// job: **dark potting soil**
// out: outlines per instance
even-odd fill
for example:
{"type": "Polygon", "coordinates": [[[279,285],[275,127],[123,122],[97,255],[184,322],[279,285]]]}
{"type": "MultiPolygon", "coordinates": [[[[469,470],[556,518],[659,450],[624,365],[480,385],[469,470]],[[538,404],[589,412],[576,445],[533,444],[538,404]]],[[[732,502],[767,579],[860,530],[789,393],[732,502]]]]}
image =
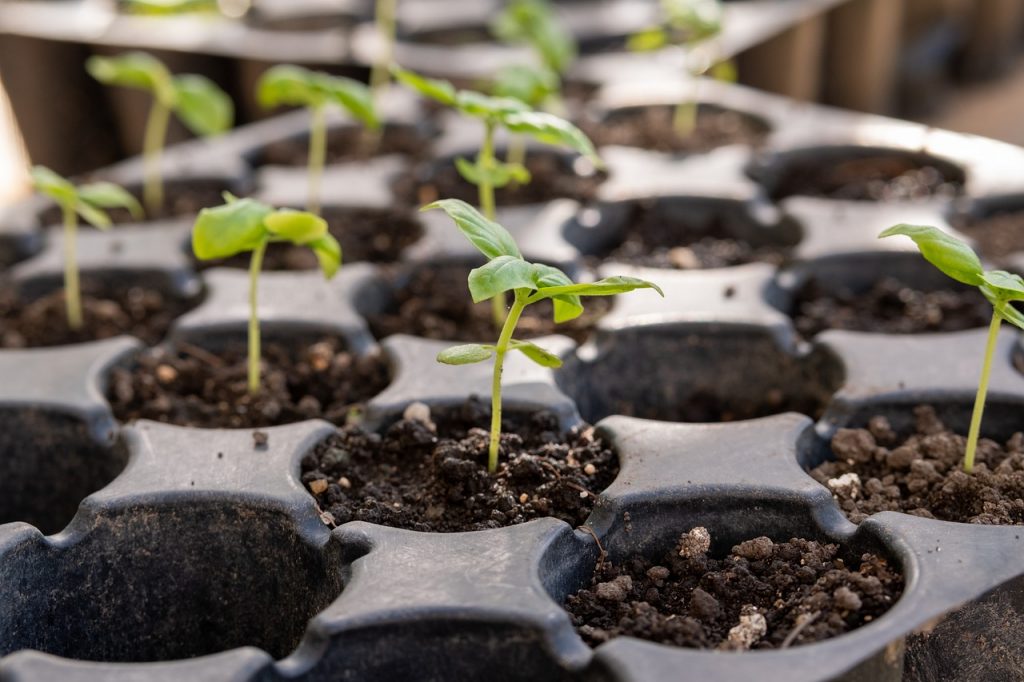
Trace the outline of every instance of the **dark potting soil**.
{"type": "Polygon", "coordinates": [[[882,558],[867,552],[857,559],[843,556],[838,545],[797,538],[782,543],[761,536],[735,545],[725,558],[716,558],[709,553],[711,537],[706,528],[697,527],[682,535],[676,545],[657,562],[636,556],[616,565],[604,560],[598,565],[590,585],[568,598],[566,606],[580,635],[592,647],[622,635],[681,647],[724,650],[773,649],[816,642],[846,633],[882,615],[900,598],[904,582],[898,569],[882,558]]]}
{"type": "Polygon", "coordinates": [[[185,343],[176,343],[171,348],[157,347],[144,351],[130,367],[115,368],[111,373],[107,393],[115,415],[121,421],[148,419],[169,423],[206,428],[244,428],[270,426],[317,418],[343,423],[360,408],[361,404],[384,389],[389,381],[389,367],[380,354],[357,357],[346,351],[342,343],[333,337],[311,343],[264,341],[262,350],[261,391],[255,396],[249,394],[247,384],[246,345],[240,342],[228,344],[222,351],[213,352],[185,343]]]}
{"type": "MultiPolygon", "coordinates": [[[[491,302],[473,303],[467,289],[469,266],[453,265],[429,265],[416,269],[407,280],[399,285],[396,281],[392,303],[384,312],[367,315],[371,330],[378,339],[400,333],[434,339],[456,341],[492,341],[497,338],[498,331],[493,321],[491,302]]],[[[517,325],[516,338],[525,339],[551,334],[563,334],[581,342],[587,337],[599,318],[608,312],[612,304],[610,298],[594,297],[585,300],[584,314],[570,322],[556,325],[552,318],[553,307],[549,301],[542,301],[527,308],[517,325]]]]}
{"type": "Polygon", "coordinates": [[[174,320],[192,308],[197,303],[165,294],[158,290],[141,286],[115,286],[83,277],[82,284],[83,327],[72,331],[67,322],[64,293],[61,289],[38,298],[27,300],[11,291],[4,291],[0,296],[0,348],[26,348],[72,344],[114,337],[123,334],[135,336],[150,345],[158,343],[163,339],[174,320]]]}
{"type": "Polygon", "coordinates": [[[597,496],[618,474],[617,456],[586,425],[561,434],[556,415],[546,411],[504,417],[498,469],[493,475],[487,471],[490,407],[473,398],[460,406],[434,414],[419,402],[381,435],[367,432],[356,426],[345,427],[303,460],[303,481],[314,495],[328,523],[340,524],[356,519],[394,527],[433,532],[460,532],[508,526],[543,517],[556,517],[577,527],[587,519],[597,496]]]}
{"type": "MultiPolygon", "coordinates": [[[[201,209],[220,205],[224,203],[223,192],[229,189],[223,181],[199,180],[166,183],[164,189],[164,203],[161,210],[156,214],[146,213],[141,220],[137,220],[125,209],[118,208],[109,210],[108,215],[115,224],[136,223],[183,217],[196,216],[201,209]]],[[[50,208],[43,212],[39,220],[45,225],[58,225],[63,221],[60,209],[50,208]]],[[[127,188],[141,203],[142,196],[140,187],[127,188]]]]}
{"type": "MultiPolygon", "coordinates": [[[[521,205],[547,202],[560,198],[569,198],[585,201],[593,198],[599,185],[604,179],[604,174],[592,170],[589,161],[580,158],[576,161],[586,168],[581,174],[574,170],[573,161],[554,152],[532,150],[528,153],[525,165],[531,174],[531,181],[524,185],[511,185],[495,190],[495,201],[497,206],[521,205]]],[[[393,187],[396,196],[406,204],[418,206],[443,198],[460,199],[475,206],[479,203],[478,189],[460,176],[453,162],[449,160],[432,164],[430,178],[423,181],[418,171],[398,178],[393,187]]]]}
{"type": "Polygon", "coordinates": [[[1024,250],[1024,210],[999,212],[985,218],[974,220],[963,219],[956,221],[956,227],[976,241],[982,254],[994,260],[998,261],[1010,253],[1024,250]]]}
{"type": "Polygon", "coordinates": [[[799,292],[794,302],[792,314],[796,328],[804,337],[809,338],[824,330],[830,329],[911,334],[916,333],[956,331],[986,326],[990,322],[991,308],[983,296],[974,289],[958,290],[921,291],[907,286],[895,279],[887,277],[878,281],[867,291],[856,294],[847,290],[832,294],[825,293],[820,285],[812,281],[799,292]]]}
{"type": "Polygon", "coordinates": [[[703,153],[724,145],[740,144],[756,147],[762,144],[768,132],[768,127],[749,116],[733,111],[705,105],[699,108],[695,130],[681,136],[673,124],[674,107],[669,106],[629,108],[614,112],[602,122],[586,124],[584,129],[598,147],[614,145],[636,147],[667,153],[703,153]]]}
{"type": "Polygon", "coordinates": [[[920,199],[936,196],[952,197],[957,195],[964,189],[962,176],[908,156],[896,155],[880,155],[867,157],[839,160],[827,158],[793,159],[786,164],[771,190],[772,199],[777,200],[796,195],[819,197],[841,200],[886,201],[920,199]]]}
{"type": "MultiPolygon", "coordinates": [[[[339,209],[325,208],[322,213],[330,232],[340,243],[344,263],[360,262],[389,263],[397,261],[403,251],[418,240],[423,232],[422,225],[406,211],[396,210],[350,209],[339,209]]],[[[317,269],[318,262],[312,250],[286,243],[270,244],[263,259],[263,270],[271,271],[317,269]]],[[[232,267],[248,269],[252,254],[241,254],[230,259],[197,262],[198,267],[232,267]]]]}
{"type": "MultiPolygon", "coordinates": [[[[375,156],[399,154],[418,158],[426,155],[428,143],[415,128],[408,126],[385,126],[382,134],[376,136],[360,127],[342,127],[329,130],[327,134],[326,164],[334,164],[367,160],[375,156]]],[[[257,154],[256,165],[304,166],[308,164],[309,137],[302,137],[278,141],[267,145],[257,154]]]]}
{"type": "Polygon", "coordinates": [[[815,479],[830,489],[848,518],[856,524],[879,511],[900,511],[928,518],[980,524],[1024,524],[1024,434],[1017,432],[1004,445],[988,439],[980,440],[972,473],[966,473],[962,466],[967,439],[948,430],[930,406],[919,406],[913,411],[916,419],[914,432],[909,437],[896,434],[884,416],[871,418],[868,428],[838,430],[830,444],[836,460],[823,463],[810,472],[815,479]]]}

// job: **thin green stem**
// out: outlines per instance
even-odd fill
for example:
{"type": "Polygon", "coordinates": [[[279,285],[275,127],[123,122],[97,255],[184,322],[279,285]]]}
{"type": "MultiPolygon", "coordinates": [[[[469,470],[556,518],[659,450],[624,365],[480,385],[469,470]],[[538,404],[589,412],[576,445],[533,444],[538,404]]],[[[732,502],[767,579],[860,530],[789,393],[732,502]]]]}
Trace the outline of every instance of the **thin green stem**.
{"type": "MultiPolygon", "coordinates": [[[[484,140],[477,158],[477,166],[480,177],[478,185],[478,193],[480,209],[484,216],[490,220],[495,220],[496,214],[492,173],[495,162],[494,149],[494,138],[495,124],[488,120],[485,124],[484,140]]],[[[505,306],[506,302],[504,294],[499,294],[491,299],[492,319],[496,329],[501,329],[505,321],[506,315],[505,306]]]]}
{"type": "Polygon", "coordinates": [[[144,136],[143,152],[144,170],[144,184],[143,197],[147,212],[152,217],[158,214],[163,204],[164,196],[161,168],[161,157],[166,137],[170,116],[170,108],[157,97],[153,102],[148,115],[144,136]]]}
{"type": "MultiPolygon", "coordinates": [[[[513,136],[510,140],[506,160],[508,164],[525,166],[527,151],[525,141],[522,136],[513,136]]],[[[515,186],[516,182],[512,180],[509,185],[515,186]]]]}
{"type": "Polygon", "coordinates": [[[497,344],[495,348],[495,359],[492,380],[492,415],[488,459],[488,471],[493,473],[497,470],[502,418],[502,405],[501,384],[504,360],[509,348],[515,328],[526,305],[525,298],[517,293],[510,311],[505,321],[497,344]]]}
{"type": "Polygon", "coordinates": [[[319,215],[320,211],[322,178],[326,157],[326,124],[325,109],[323,105],[315,105],[310,108],[311,120],[311,126],[308,156],[308,188],[307,211],[319,215]]]}
{"type": "Polygon", "coordinates": [[[993,359],[996,347],[1002,319],[995,309],[989,329],[983,365],[969,430],[964,461],[964,470],[968,473],[972,473],[980,431],[993,359]]]}
{"type": "Polygon", "coordinates": [[[397,0],[377,0],[375,20],[379,36],[383,43],[382,49],[372,67],[369,81],[374,102],[379,108],[380,102],[380,94],[390,81],[390,68],[394,58],[394,49],[396,30],[396,22],[397,0]]]}
{"type": "Polygon", "coordinates": [[[70,329],[77,330],[83,326],[83,318],[78,267],[77,262],[77,215],[73,206],[62,206],[64,234],[63,238],[65,302],[68,324],[70,329]]]}
{"type": "Polygon", "coordinates": [[[268,241],[264,240],[253,250],[249,271],[249,297],[250,311],[248,329],[248,386],[250,394],[258,394],[260,387],[260,365],[261,349],[260,328],[258,314],[258,278],[261,270],[264,254],[267,247],[268,241]]]}

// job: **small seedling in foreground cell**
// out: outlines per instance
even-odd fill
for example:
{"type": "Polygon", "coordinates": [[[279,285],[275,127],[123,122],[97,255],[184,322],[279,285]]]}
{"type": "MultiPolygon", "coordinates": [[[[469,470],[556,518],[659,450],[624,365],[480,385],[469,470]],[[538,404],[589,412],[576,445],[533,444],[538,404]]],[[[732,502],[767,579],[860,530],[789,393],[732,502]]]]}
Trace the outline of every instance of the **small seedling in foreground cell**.
{"type": "Polygon", "coordinates": [[[30,172],[35,189],[53,199],[61,209],[64,231],[63,238],[65,305],[69,327],[74,330],[81,329],[83,318],[77,259],[77,229],[79,216],[95,227],[105,230],[111,226],[111,221],[104,209],[121,207],[129,210],[134,217],[141,217],[142,209],[136,199],[123,188],[108,182],[91,183],[76,187],[68,180],[43,166],[34,166],[30,172]]]}
{"type": "Polygon", "coordinates": [[[283,105],[306,107],[310,111],[311,123],[308,162],[308,174],[309,192],[307,211],[320,214],[320,187],[326,155],[326,130],[325,107],[329,104],[335,104],[343,108],[369,128],[375,130],[380,127],[370,90],[360,82],[347,78],[309,70],[302,67],[290,65],[278,65],[263,74],[257,86],[258,96],[261,105],[268,108],[283,105]]]}
{"type": "Polygon", "coordinates": [[[201,75],[174,75],[158,60],[147,53],[132,52],[114,57],[91,57],[86,64],[87,71],[101,83],[145,90],[152,94],[153,100],[146,123],[143,146],[144,172],[143,200],[148,214],[157,215],[163,204],[163,186],[161,170],[161,159],[171,112],[175,113],[188,129],[200,136],[209,136],[221,133],[231,128],[235,110],[231,98],[211,80],[201,75]]]}
{"type": "Polygon", "coordinates": [[[976,287],[993,306],[993,315],[989,329],[983,363],[969,430],[964,461],[964,468],[969,474],[973,468],[994,354],[1001,322],[1006,321],[1024,330],[1024,315],[1013,306],[1014,301],[1024,301],[1024,280],[1018,275],[999,270],[984,271],[977,255],[968,245],[938,229],[930,226],[901,224],[889,228],[881,233],[880,237],[903,235],[909,237],[914,241],[924,258],[952,279],[976,287]]]}
{"type": "Polygon", "coordinates": [[[684,46],[688,76],[693,80],[693,95],[682,100],[676,106],[673,118],[673,125],[678,135],[684,137],[693,133],[697,123],[698,105],[696,89],[699,84],[698,78],[710,71],[715,78],[731,82],[736,80],[735,66],[730,62],[719,60],[703,45],[720,34],[722,29],[722,9],[720,0],[661,0],[662,22],[630,37],[627,43],[628,49],[639,52],[657,50],[673,45],[684,46]]]}
{"type": "Polygon", "coordinates": [[[197,259],[204,260],[227,258],[242,253],[251,252],[249,275],[248,386],[250,394],[258,393],[260,386],[259,366],[261,350],[258,310],[258,279],[265,251],[269,244],[283,242],[313,249],[325,278],[332,278],[340,268],[342,255],[340,245],[328,231],[326,222],[315,214],[287,209],[276,209],[250,199],[239,199],[225,194],[226,204],[213,208],[203,209],[199,214],[192,231],[192,246],[197,259]]]}
{"type": "Polygon", "coordinates": [[[616,276],[589,283],[575,283],[559,269],[547,265],[527,262],[522,256],[511,234],[501,225],[486,218],[466,203],[458,200],[446,199],[429,204],[423,210],[438,208],[444,210],[470,242],[489,260],[486,264],[471,271],[468,278],[468,286],[474,302],[480,302],[509,292],[513,292],[513,302],[496,344],[468,344],[455,346],[442,351],[436,359],[440,362],[453,365],[471,364],[494,359],[492,386],[492,414],[488,458],[488,470],[493,473],[497,467],[501,428],[502,406],[501,381],[505,355],[511,350],[522,352],[527,358],[542,366],[554,368],[562,364],[559,358],[533,343],[514,339],[513,334],[524,309],[530,305],[546,299],[552,299],[554,322],[560,323],[576,319],[583,311],[581,296],[610,296],[648,287],[664,295],[657,285],[639,278],[616,276]]]}

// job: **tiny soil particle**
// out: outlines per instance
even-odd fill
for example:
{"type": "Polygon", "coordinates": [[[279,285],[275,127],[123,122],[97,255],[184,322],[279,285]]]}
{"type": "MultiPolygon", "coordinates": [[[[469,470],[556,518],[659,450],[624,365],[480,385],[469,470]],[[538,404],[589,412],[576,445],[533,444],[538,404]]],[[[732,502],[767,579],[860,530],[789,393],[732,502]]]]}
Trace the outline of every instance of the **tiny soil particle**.
{"type": "Polygon", "coordinates": [[[255,396],[248,393],[245,343],[230,343],[222,351],[212,352],[184,343],[149,349],[138,356],[132,366],[115,368],[111,373],[108,394],[115,416],[122,421],[148,419],[175,424],[208,428],[248,428],[269,426],[316,418],[343,424],[363,402],[382,391],[390,379],[386,361],[378,354],[357,357],[346,351],[339,339],[327,338],[311,343],[264,341],[262,351],[261,391],[255,396]],[[162,366],[172,367],[176,374],[170,382],[161,383],[157,369],[162,366]]]}
{"type": "Polygon", "coordinates": [[[356,426],[346,426],[304,458],[302,479],[314,494],[320,507],[340,525],[353,519],[420,531],[457,532],[510,526],[543,517],[557,517],[575,526],[582,524],[590,513],[597,494],[611,483],[619,469],[614,453],[585,426],[561,434],[556,416],[546,410],[504,419],[498,470],[493,475],[486,470],[490,408],[473,398],[462,405],[433,415],[430,421],[402,418],[381,434],[367,432],[356,426]],[[593,464],[594,474],[584,470],[593,464]]]}
{"type": "MultiPolygon", "coordinates": [[[[428,146],[424,137],[414,127],[389,125],[384,128],[383,134],[378,137],[360,127],[340,127],[327,131],[326,164],[332,164],[362,161],[377,156],[397,154],[413,157],[425,156],[428,146]]],[[[304,136],[270,143],[258,153],[256,165],[304,166],[308,164],[309,138],[304,136]]]]}
{"type": "MultiPolygon", "coordinates": [[[[526,184],[510,184],[494,191],[496,206],[521,205],[543,203],[561,198],[569,198],[584,201],[594,198],[598,185],[605,179],[603,173],[593,170],[587,159],[547,150],[530,150],[525,164],[531,175],[531,181],[526,184]],[[576,166],[583,168],[583,172],[577,172],[576,166]]],[[[444,160],[431,163],[429,178],[417,173],[404,175],[397,180],[393,188],[395,195],[408,205],[420,206],[442,198],[460,199],[474,205],[479,203],[478,189],[460,176],[452,160],[444,160]]]]}
{"type": "MultiPolygon", "coordinates": [[[[322,216],[327,222],[329,231],[340,243],[344,263],[361,262],[390,263],[398,260],[403,250],[418,240],[422,233],[422,225],[407,212],[399,210],[341,209],[328,207],[323,209],[322,216]]],[[[269,245],[264,257],[263,270],[270,271],[315,269],[319,266],[316,256],[311,249],[286,243],[278,243],[269,245]]],[[[249,268],[252,254],[246,253],[223,260],[198,262],[200,268],[223,267],[249,268]]]]}
{"type": "Polygon", "coordinates": [[[613,112],[608,118],[597,123],[584,124],[584,129],[597,147],[614,145],[645,148],[654,151],[672,153],[702,153],[724,145],[739,144],[760,147],[768,132],[767,126],[753,118],[738,112],[705,105],[699,108],[696,129],[688,135],[679,135],[673,123],[674,107],[665,106],[653,107],[633,107],[613,112]]]}
{"type": "MultiPolygon", "coordinates": [[[[228,189],[226,181],[199,180],[189,181],[170,181],[165,184],[163,205],[158,213],[154,214],[147,212],[141,221],[134,219],[126,209],[117,208],[106,211],[115,224],[143,222],[197,215],[202,208],[217,206],[223,203],[223,192],[228,189]]],[[[59,225],[63,221],[59,208],[49,208],[42,213],[39,220],[45,225],[59,225]]],[[[141,188],[129,187],[129,190],[141,203],[142,199],[141,188]]]]}
{"type": "Polygon", "coordinates": [[[910,287],[889,276],[876,281],[868,291],[857,293],[843,290],[830,295],[814,280],[801,289],[794,302],[794,325],[804,337],[809,338],[824,330],[835,329],[907,334],[944,331],[956,331],[986,326],[990,322],[991,308],[982,295],[974,289],[922,291],[910,287]]]}
{"type": "Polygon", "coordinates": [[[891,154],[848,159],[838,159],[826,155],[811,159],[792,159],[787,162],[771,191],[774,200],[796,195],[820,197],[839,200],[886,201],[921,199],[934,196],[951,197],[958,195],[963,190],[963,181],[959,174],[948,172],[923,160],[916,159],[911,155],[891,154]]]}
{"type": "Polygon", "coordinates": [[[810,472],[815,479],[830,489],[843,511],[852,522],[859,523],[875,512],[898,511],[922,517],[979,524],[1024,524],[1024,434],[1017,432],[1004,445],[984,438],[979,441],[973,473],[969,474],[961,468],[967,439],[948,430],[930,406],[918,406],[914,411],[916,420],[914,432],[908,438],[896,434],[885,417],[877,416],[870,420],[867,428],[838,430],[830,445],[837,460],[823,463],[810,472]]]}
{"type": "MultiPolygon", "coordinates": [[[[490,301],[473,304],[467,289],[469,266],[454,265],[429,265],[418,268],[404,281],[396,286],[391,303],[384,311],[367,315],[373,334],[380,340],[397,332],[426,338],[457,341],[494,341],[498,333],[493,321],[490,301]]],[[[593,297],[585,300],[583,314],[574,320],[556,325],[552,318],[552,307],[549,301],[539,302],[527,308],[517,326],[516,337],[525,339],[551,334],[564,334],[580,342],[586,338],[598,319],[611,308],[611,297],[593,297]]]]}
{"type": "Polygon", "coordinates": [[[707,530],[701,527],[682,534],[675,547],[657,561],[634,556],[617,565],[606,561],[599,564],[589,585],[567,599],[566,607],[581,637],[593,647],[622,635],[681,647],[724,650],[773,649],[816,642],[851,631],[885,613],[901,596],[904,581],[897,568],[869,552],[850,562],[837,545],[797,538],[781,543],[762,536],[734,546],[728,556],[719,559],[698,548],[691,536],[696,530],[707,536],[707,530]]]}
{"type": "Polygon", "coordinates": [[[979,249],[983,255],[998,262],[1010,253],[1024,250],[1024,210],[998,212],[984,218],[974,220],[962,218],[955,221],[956,227],[967,235],[977,241],[979,249]]]}
{"type": "Polygon", "coordinates": [[[167,295],[157,290],[140,286],[117,286],[82,277],[83,327],[74,331],[68,326],[63,289],[32,300],[25,300],[10,291],[0,292],[0,347],[9,348],[38,347],[71,344],[113,337],[123,334],[135,336],[150,345],[160,342],[175,319],[190,309],[196,303],[167,295]]]}

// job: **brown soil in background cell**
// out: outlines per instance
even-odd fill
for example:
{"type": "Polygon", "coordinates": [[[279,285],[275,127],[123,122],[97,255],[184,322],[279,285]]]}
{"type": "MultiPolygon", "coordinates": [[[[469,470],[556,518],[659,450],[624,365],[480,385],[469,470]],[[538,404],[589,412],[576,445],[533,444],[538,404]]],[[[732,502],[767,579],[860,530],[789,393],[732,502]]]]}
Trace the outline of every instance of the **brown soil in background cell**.
{"type": "Polygon", "coordinates": [[[969,219],[961,219],[956,221],[956,227],[970,237],[977,241],[979,249],[983,255],[997,262],[1005,258],[1008,254],[1024,250],[1024,210],[996,213],[986,218],[973,220],[969,219]]]}
{"type": "Polygon", "coordinates": [[[781,176],[771,190],[772,198],[777,200],[796,195],[818,197],[840,200],[877,201],[890,201],[922,199],[934,196],[953,197],[963,190],[963,179],[951,175],[947,176],[941,168],[900,155],[883,155],[843,160],[824,155],[817,159],[791,159],[781,171],[781,176]]]}
{"type": "Polygon", "coordinates": [[[830,445],[837,460],[824,463],[809,472],[815,479],[830,489],[846,516],[855,523],[860,523],[873,513],[884,511],[898,511],[928,518],[980,524],[1024,524],[1024,435],[1018,432],[1003,445],[985,438],[980,441],[973,472],[969,475],[961,468],[967,439],[948,430],[930,406],[918,406],[914,411],[916,418],[915,432],[908,437],[901,437],[894,432],[885,417],[877,416],[870,420],[868,428],[838,430],[830,445]]]}
{"type": "Polygon", "coordinates": [[[668,153],[703,153],[722,146],[738,144],[756,147],[762,144],[768,132],[768,127],[740,113],[708,106],[699,107],[696,127],[689,135],[680,135],[674,126],[673,117],[675,108],[668,106],[631,108],[613,112],[602,122],[584,124],[584,130],[597,146],[628,146],[668,153]]]}
{"type": "Polygon", "coordinates": [[[617,565],[604,561],[598,565],[590,585],[568,598],[566,606],[581,637],[593,647],[623,635],[681,647],[724,650],[773,649],[815,642],[844,634],[884,614],[902,594],[903,580],[896,567],[874,554],[865,554],[853,562],[843,558],[837,545],[796,538],[779,543],[762,536],[738,544],[721,560],[709,555],[710,533],[700,526],[682,535],[675,547],[656,562],[637,556],[617,565]]]}
{"type": "MultiPolygon", "coordinates": [[[[360,127],[350,127],[336,128],[328,131],[325,163],[334,164],[362,161],[378,156],[397,154],[418,158],[425,156],[428,148],[427,140],[415,129],[409,126],[386,126],[380,135],[376,136],[360,127]]],[[[308,162],[309,138],[304,136],[299,138],[283,140],[269,144],[258,153],[256,163],[260,165],[306,166],[308,162]]]]}
{"type": "Polygon", "coordinates": [[[616,457],[588,426],[561,433],[556,415],[545,411],[504,419],[498,472],[487,473],[490,409],[480,400],[471,400],[459,407],[433,416],[425,404],[415,404],[382,435],[367,432],[355,426],[345,427],[303,460],[303,481],[315,496],[327,522],[338,525],[356,519],[393,527],[432,532],[458,532],[509,526],[544,517],[557,517],[576,527],[585,522],[598,494],[613,481],[619,469],[616,457]]]}

